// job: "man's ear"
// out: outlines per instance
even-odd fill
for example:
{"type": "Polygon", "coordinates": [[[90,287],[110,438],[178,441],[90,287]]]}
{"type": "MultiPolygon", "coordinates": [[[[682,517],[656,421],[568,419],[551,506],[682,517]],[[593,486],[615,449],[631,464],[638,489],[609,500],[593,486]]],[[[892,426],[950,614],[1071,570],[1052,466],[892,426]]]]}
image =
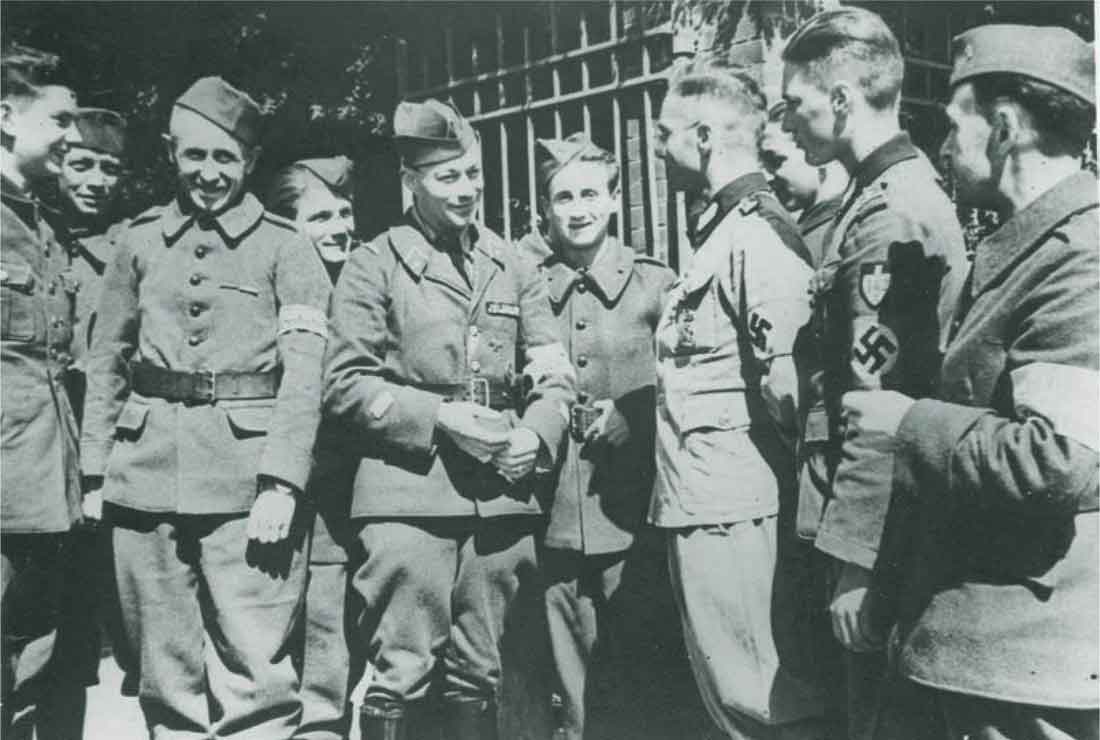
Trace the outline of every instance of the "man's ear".
{"type": "Polygon", "coordinates": [[[538,198],[538,203],[539,213],[545,218],[549,213],[550,206],[548,198],[544,195],[540,195],[538,198]]]}
{"type": "Polygon", "coordinates": [[[262,154],[262,146],[255,146],[246,150],[245,171],[245,176],[250,176],[262,154]]]}
{"type": "Polygon", "coordinates": [[[999,102],[994,105],[991,121],[991,131],[989,145],[992,153],[1003,159],[1012,151],[1019,148],[1035,136],[1023,111],[1016,105],[1006,102],[999,102]]]}
{"type": "Polygon", "coordinates": [[[16,113],[15,108],[10,99],[0,100],[0,131],[10,136],[14,135],[12,131],[14,124],[14,117],[16,113]]]}
{"type": "Polygon", "coordinates": [[[171,134],[165,133],[161,135],[162,142],[164,145],[166,154],[170,163],[176,165],[177,163],[175,153],[175,141],[171,134]]]}
{"type": "Polygon", "coordinates": [[[849,83],[845,81],[838,81],[833,86],[829,93],[830,101],[834,114],[838,116],[843,115],[847,115],[851,113],[854,96],[854,91],[849,83]]]}
{"type": "Polygon", "coordinates": [[[710,153],[713,147],[713,133],[708,123],[699,123],[695,128],[697,140],[697,145],[701,153],[706,154],[710,153]]]}
{"type": "Polygon", "coordinates": [[[402,166],[401,173],[402,185],[411,192],[414,192],[419,182],[419,174],[410,168],[408,167],[402,166]]]}

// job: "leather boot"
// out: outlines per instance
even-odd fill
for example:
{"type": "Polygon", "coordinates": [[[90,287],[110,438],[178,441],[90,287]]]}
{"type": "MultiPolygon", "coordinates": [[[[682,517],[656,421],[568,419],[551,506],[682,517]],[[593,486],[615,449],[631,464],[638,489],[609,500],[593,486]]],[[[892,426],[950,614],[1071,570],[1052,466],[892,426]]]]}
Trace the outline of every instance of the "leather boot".
{"type": "Polygon", "coordinates": [[[498,740],[497,713],[495,703],[489,700],[477,700],[460,702],[448,702],[445,706],[444,740],[498,740]]]}
{"type": "Polygon", "coordinates": [[[403,706],[395,705],[382,707],[364,703],[360,710],[359,721],[360,731],[362,740],[407,740],[406,723],[403,706]]]}

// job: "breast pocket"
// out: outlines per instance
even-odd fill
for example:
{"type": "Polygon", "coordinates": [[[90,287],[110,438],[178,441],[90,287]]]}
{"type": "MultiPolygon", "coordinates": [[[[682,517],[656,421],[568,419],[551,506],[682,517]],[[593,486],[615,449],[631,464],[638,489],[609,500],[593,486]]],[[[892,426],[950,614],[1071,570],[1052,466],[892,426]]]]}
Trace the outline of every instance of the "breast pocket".
{"type": "Polygon", "coordinates": [[[4,340],[17,341],[32,341],[37,335],[37,322],[40,300],[35,293],[37,278],[30,265],[23,263],[0,263],[0,334],[4,340]]]}
{"type": "Polygon", "coordinates": [[[721,331],[726,321],[719,303],[714,276],[710,276],[698,283],[684,285],[675,304],[671,307],[670,328],[674,330],[675,355],[687,355],[709,352],[719,345],[721,331]]]}
{"type": "Polygon", "coordinates": [[[116,422],[116,439],[123,441],[135,441],[141,436],[146,425],[150,409],[146,403],[131,399],[125,404],[116,422]]]}
{"type": "Polygon", "coordinates": [[[262,405],[232,406],[224,407],[231,432],[236,439],[243,439],[266,435],[273,411],[272,404],[262,405]]]}

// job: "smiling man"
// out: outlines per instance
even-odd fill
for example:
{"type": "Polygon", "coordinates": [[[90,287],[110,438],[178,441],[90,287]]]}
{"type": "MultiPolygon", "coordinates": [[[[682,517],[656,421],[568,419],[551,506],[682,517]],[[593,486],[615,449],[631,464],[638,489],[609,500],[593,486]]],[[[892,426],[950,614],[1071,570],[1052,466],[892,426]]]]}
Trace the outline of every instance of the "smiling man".
{"type": "Polygon", "coordinates": [[[403,182],[414,198],[402,222],[352,253],[335,288],[331,312],[332,341],[325,360],[325,414],[359,440],[350,514],[367,557],[352,579],[368,608],[360,638],[376,671],[363,703],[360,725],[364,740],[438,737],[436,717],[442,708],[444,737],[450,740],[495,740],[501,674],[500,643],[515,596],[534,578],[535,533],[541,517],[531,473],[552,464],[567,424],[575,376],[558,336],[543,280],[507,243],[475,220],[484,189],[479,138],[470,124],[450,105],[432,100],[398,104],[394,118],[395,141],[402,158],[403,182]],[[524,394],[514,392],[522,373],[524,394]]]}
{"type": "Polygon", "coordinates": [[[2,460],[0,482],[0,607],[3,613],[0,673],[0,735],[15,737],[11,722],[15,713],[28,708],[39,710],[30,722],[48,720],[60,709],[41,706],[43,681],[55,645],[66,560],[73,524],[81,519],[76,420],[63,385],[68,366],[73,317],[73,287],[66,272],[68,258],[44,220],[41,203],[33,193],[59,174],[66,149],[80,138],[75,125],[76,99],[71,90],[57,82],[58,57],[32,49],[12,46],[0,54],[0,276],[3,301],[0,343],[2,460]]]}
{"type": "Polygon", "coordinates": [[[311,450],[319,420],[321,360],[326,339],[327,278],[311,247],[290,221],[266,212],[243,187],[258,158],[259,108],[251,98],[217,77],[199,79],[175,102],[165,143],[178,174],[177,199],[136,217],[122,236],[104,282],[87,370],[88,389],[81,451],[89,487],[105,484],[105,519],[112,524],[118,584],[127,635],[140,662],[140,699],[152,738],[217,737],[291,737],[300,709],[297,677],[290,650],[292,628],[305,583],[304,533],[290,525],[311,466],[311,450]]]}

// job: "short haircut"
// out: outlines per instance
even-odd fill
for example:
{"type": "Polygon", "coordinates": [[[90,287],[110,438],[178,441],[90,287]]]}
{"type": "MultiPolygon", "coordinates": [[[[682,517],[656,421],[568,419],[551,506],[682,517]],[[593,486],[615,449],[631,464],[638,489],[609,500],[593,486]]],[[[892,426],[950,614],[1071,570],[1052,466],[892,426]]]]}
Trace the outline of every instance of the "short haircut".
{"type": "Polygon", "coordinates": [[[972,83],[976,104],[987,116],[996,100],[1006,99],[1016,103],[1027,112],[1039,136],[1039,150],[1050,156],[1079,156],[1087,145],[1096,123],[1095,107],[1079,97],[1062,89],[1030,77],[1009,73],[988,73],[965,80],[972,83]]]}
{"type": "Polygon", "coordinates": [[[614,193],[619,185],[620,169],[618,162],[614,154],[594,144],[589,144],[585,151],[571,160],[564,166],[551,173],[554,164],[553,160],[547,160],[540,165],[540,180],[542,193],[549,198],[550,192],[550,187],[554,177],[562,170],[574,163],[580,162],[595,163],[603,165],[607,173],[607,186],[609,192],[614,193]]]}
{"type": "Polygon", "coordinates": [[[305,166],[295,163],[278,171],[272,179],[264,200],[264,206],[268,211],[292,220],[297,218],[299,201],[309,186],[314,183],[327,188],[333,193],[350,201],[353,199],[351,189],[351,180],[343,187],[335,187],[326,182],[305,166]]]}
{"type": "Polygon", "coordinates": [[[857,83],[869,105],[876,110],[886,110],[896,105],[899,99],[904,75],[904,61],[897,38],[879,15],[862,8],[847,6],[813,15],[792,35],[782,53],[783,60],[789,64],[805,65],[811,77],[825,90],[846,74],[852,75],[852,81],[857,83]]]}
{"type": "Polygon", "coordinates": [[[60,59],[57,55],[12,43],[0,52],[0,98],[22,97],[31,98],[37,97],[41,88],[51,85],[63,84],[60,80],[60,59]]]}
{"type": "Polygon", "coordinates": [[[766,119],[766,99],[755,79],[742,68],[727,66],[715,61],[691,62],[674,71],[669,81],[668,94],[689,99],[714,102],[734,114],[726,123],[726,133],[742,134],[740,144],[751,149],[758,147],[766,119]]]}

